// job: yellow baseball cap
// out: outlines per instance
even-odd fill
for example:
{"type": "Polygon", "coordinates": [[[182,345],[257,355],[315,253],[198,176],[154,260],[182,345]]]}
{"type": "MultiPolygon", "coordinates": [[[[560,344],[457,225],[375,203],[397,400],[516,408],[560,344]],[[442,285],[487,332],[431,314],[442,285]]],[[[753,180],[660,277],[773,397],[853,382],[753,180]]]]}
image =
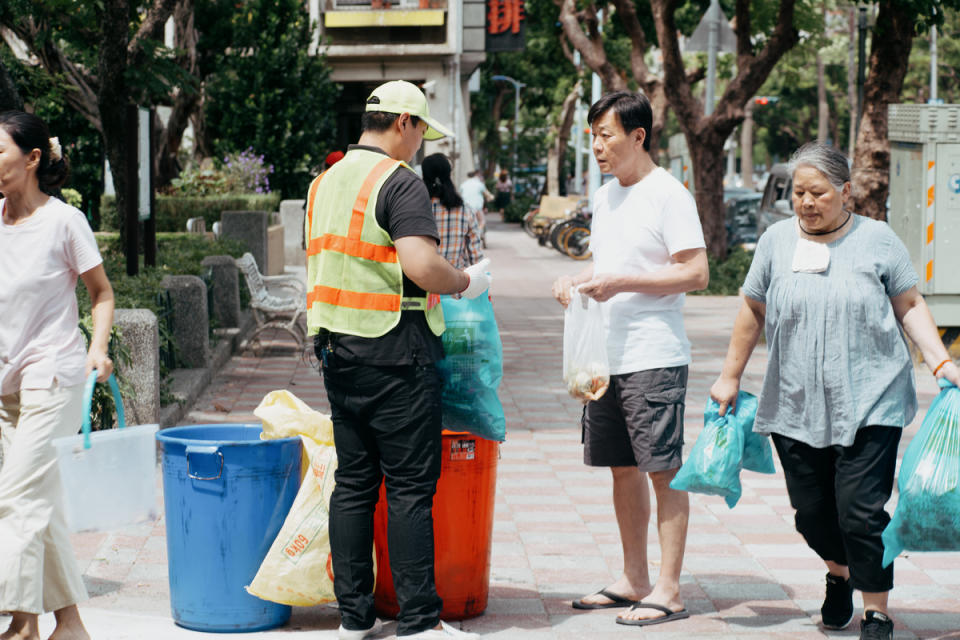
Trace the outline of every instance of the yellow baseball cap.
{"type": "Polygon", "coordinates": [[[398,114],[403,113],[408,113],[421,119],[428,124],[428,128],[424,134],[424,140],[436,140],[453,134],[449,129],[430,117],[427,99],[421,90],[414,84],[399,80],[385,83],[373,90],[366,102],[365,112],[378,111],[398,114]]]}

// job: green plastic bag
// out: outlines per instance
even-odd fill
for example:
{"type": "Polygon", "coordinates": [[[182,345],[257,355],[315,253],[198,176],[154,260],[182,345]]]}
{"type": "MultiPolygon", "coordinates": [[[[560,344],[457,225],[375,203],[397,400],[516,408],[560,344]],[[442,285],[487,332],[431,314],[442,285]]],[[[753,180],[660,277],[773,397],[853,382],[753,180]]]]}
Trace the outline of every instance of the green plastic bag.
{"type": "MultiPolygon", "coordinates": [[[[733,413],[728,408],[727,418],[739,425],[743,432],[744,444],[742,463],[742,468],[751,471],[768,474],[776,473],[770,441],[766,435],[752,432],[758,406],[758,401],[755,395],[739,390],[733,413]]],[[[713,420],[719,417],[719,404],[710,398],[706,405],[704,418],[705,422],[713,420]]]]}
{"type": "Polygon", "coordinates": [[[496,391],[502,378],[502,345],[492,305],[487,294],[473,299],[441,296],[446,329],[442,336],[445,358],[437,363],[437,368],[444,381],[441,402],[444,428],[453,431],[466,431],[489,440],[505,441],[505,415],[496,391]]]}
{"type": "Polygon", "coordinates": [[[960,551],[960,390],[945,379],[939,379],[941,390],[931,405],[918,432],[905,451],[898,479],[899,499],[893,518],[881,534],[884,546],[883,566],[888,567],[902,550],[923,551],[960,551]]]}
{"type": "Polygon", "coordinates": [[[737,422],[726,417],[715,416],[708,420],[705,414],[705,424],[693,447],[689,456],[671,482],[670,487],[674,489],[697,493],[723,496],[729,508],[733,508],[740,498],[742,491],[739,477],[743,450],[743,430],[737,422]]]}

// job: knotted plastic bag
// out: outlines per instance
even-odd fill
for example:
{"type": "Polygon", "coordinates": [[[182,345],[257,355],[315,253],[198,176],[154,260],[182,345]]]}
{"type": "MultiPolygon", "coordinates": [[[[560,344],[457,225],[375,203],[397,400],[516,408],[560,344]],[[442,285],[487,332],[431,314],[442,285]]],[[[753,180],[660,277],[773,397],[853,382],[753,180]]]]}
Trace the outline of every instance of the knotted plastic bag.
{"type": "Polygon", "coordinates": [[[328,527],[329,502],[333,489],[337,460],[333,439],[333,426],[329,416],[315,411],[290,392],[282,390],[268,393],[253,413],[263,421],[263,440],[300,436],[304,449],[305,474],[299,491],[283,525],[252,582],[246,589],[251,595],[274,602],[295,606],[310,606],[335,601],[328,527]]]}
{"type": "Polygon", "coordinates": [[[436,365],[444,381],[442,400],[443,428],[453,431],[466,431],[489,440],[500,441],[505,440],[505,416],[497,392],[502,376],[502,346],[491,301],[486,294],[473,299],[442,296],[441,300],[446,328],[442,336],[445,358],[436,365]]]}
{"type": "Polygon", "coordinates": [[[905,450],[898,479],[899,499],[893,518],[881,534],[884,546],[883,566],[888,567],[902,550],[925,551],[960,551],[960,390],[945,379],[939,379],[941,390],[931,405],[918,432],[905,450]]]}
{"type": "Polygon", "coordinates": [[[721,417],[714,415],[710,420],[705,413],[705,424],[692,449],[688,458],[670,483],[671,488],[690,492],[723,496],[729,508],[733,508],[740,498],[742,491],[739,475],[741,468],[744,436],[741,426],[737,421],[726,416],[721,417]]]}
{"type": "Polygon", "coordinates": [[[564,313],[563,360],[563,379],[570,394],[585,403],[592,400],[598,400],[608,390],[610,373],[607,352],[605,323],[600,303],[584,295],[579,294],[575,287],[570,294],[570,301],[564,313]]]}
{"type": "MultiPolygon", "coordinates": [[[[758,401],[755,395],[743,391],[739,391],[733,412],[728,408],[726,417],[740,426],[743,433],[744,447],[742,461],[742,468],[751,471],[773,475],[776,471],[773,458],[772,448],[768,436],[752,432],[758,406],[758,401]]],[[[714,420],[719,417],[719,404],[710,398],[706,405],[704,417],[705,423],[714,420]]]]}

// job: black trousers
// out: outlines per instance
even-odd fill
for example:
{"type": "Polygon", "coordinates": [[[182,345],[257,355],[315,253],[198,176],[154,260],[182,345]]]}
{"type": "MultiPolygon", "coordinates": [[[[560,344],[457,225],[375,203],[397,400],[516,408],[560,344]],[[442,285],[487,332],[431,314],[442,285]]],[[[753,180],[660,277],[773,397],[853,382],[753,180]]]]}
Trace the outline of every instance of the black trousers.
{"type": "Polygon", "coordinates": [[[438,625],[442,602],[435,589],[432,504],[440,471],[441,428],[440,398],[442,383],[434,366],[372,366],[350,363],[328,354],[322,371],[331,409],[338,463],[330,508],[329,527],[335,592],[340,608],[342,625],[348,629],[367,629],[374,623],[373,522],[381,479],[385,478],[388,503],[388,545],[395,590],[399,606],[397,635],[409,635],[438,625]]]}
{"type": "Polygon", "coordinates": [[[859,429],[853,445],[817,448],[781,435],[773,434],[773,439],[784,470],[788,492],[795,514],[796,527],[808,544],[822,559],[849,567],[852,587],[865,592],[886,592],[893,588],[893,565],[882,569],[883,546],[880,534],[891,519],[883,508],[892,493],[898,444],[902,433],[900,428],[876,426],[859,429]]]}

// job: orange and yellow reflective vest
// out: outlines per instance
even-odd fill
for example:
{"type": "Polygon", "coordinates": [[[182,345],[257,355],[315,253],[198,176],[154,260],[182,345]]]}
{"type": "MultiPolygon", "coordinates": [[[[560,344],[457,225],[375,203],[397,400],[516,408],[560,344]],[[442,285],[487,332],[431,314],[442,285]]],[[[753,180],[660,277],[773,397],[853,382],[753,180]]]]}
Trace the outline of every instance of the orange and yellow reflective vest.
{"type": "Polygon", "coordinates": [[[399,323],[402,310],[424,310],[429,328],[436,335],[442,334],[444,327],[442,309],[436,294],[419,297],[402,296],[403,276],[395,247],[388,233],[378,224],[375,216],[377,199],[383,184],[403,163],[373,151],[353,149],[340,161],[313,181],[309,189],[306,221],[307,253],[307,315],[308,335],[315,335],[321,328],[334,332],[372,338],[384,335],[399,323]]]}

